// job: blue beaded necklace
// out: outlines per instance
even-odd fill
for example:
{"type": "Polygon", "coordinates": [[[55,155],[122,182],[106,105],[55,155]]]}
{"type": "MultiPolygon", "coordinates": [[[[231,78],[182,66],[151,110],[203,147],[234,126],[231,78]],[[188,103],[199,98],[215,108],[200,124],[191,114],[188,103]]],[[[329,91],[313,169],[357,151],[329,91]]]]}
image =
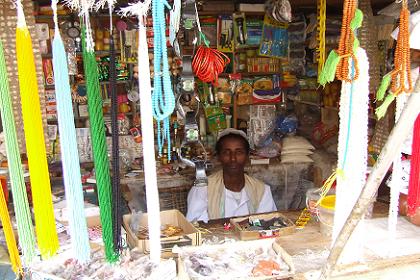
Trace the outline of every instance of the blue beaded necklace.
{"type": "MultiPolygon", "coordinates": [[[[175,99],[172,88],[167,57],[166,36],[166,28],[164,6],[170,7],[166,0],[153,0],[152,5],[153,26],[154,36],[154,65],[155,69],[154,82],[154,87],[152,99],[153,114],[155,119],[157,120],[157,138],[159,155],[162,155],[163,142],[166,140],[168,145],[168,151],[171,151],[170,142],[170,117],[175,107],[175,99]],[[163,132],[161,128],[161,121],[163,121],[163,132]]],[[[170,159],[170,153],[168,153],[168,159],[170,159]]]]}

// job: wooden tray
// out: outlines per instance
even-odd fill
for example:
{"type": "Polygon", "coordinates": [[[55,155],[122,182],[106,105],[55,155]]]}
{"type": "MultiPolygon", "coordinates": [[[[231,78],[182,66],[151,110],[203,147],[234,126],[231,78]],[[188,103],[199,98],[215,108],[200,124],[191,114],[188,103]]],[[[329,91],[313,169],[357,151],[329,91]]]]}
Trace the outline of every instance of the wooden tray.
{"type": "Polygon", "coordinates": [[[259,214],[242,217],[229,219],[231,224],[238,233],[240,240],[253,240],[257,239],[266,238],[276,237],[293,234],[296,228],[294,223],[289,219],[282,214],[278,212],[271,212],[273,213],[259,214]],[[246,220],[252,219],[269,220],[275,218],[282,218],[286,222],[287,226],[282,228],[271,230],[252,231],[244,229],[240,224],[242,222],[246,220]]]}

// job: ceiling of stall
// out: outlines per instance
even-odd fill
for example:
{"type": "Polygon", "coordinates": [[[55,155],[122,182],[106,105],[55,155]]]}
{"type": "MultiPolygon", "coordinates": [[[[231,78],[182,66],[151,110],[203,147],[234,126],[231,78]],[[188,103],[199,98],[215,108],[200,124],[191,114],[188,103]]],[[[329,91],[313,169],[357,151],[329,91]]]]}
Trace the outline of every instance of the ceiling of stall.
{"type": "MultiPolygon", "coordinates": [[[[290,0],[291,5],[294,9],[298,9],[306,7],[308,8],[312,7],[315,8],[317,1],[315,0],[290,0]]],[[[370,0],[372,4],[373,11],[377,11],[385,7],[393,2],[393,0],[370,0]]],[[[343,4],[343,0],[327,0],[327,6],[335,10],[340,10],[343,4]]],[[[266,0],[234,0],[234,2],[239,3],[264,3],[266,0]]],[[[52,2],[49,0],[39,0],[34,2],[39,2],[39,5],[47,5],[52,2]]],[[[124,5],[129,2],[134,2],[137,0],[117,0],[118,4],[124,5]]],[[[197,2],[215,2],[222,1],[224,0],[197,0],[197,2]]]]}

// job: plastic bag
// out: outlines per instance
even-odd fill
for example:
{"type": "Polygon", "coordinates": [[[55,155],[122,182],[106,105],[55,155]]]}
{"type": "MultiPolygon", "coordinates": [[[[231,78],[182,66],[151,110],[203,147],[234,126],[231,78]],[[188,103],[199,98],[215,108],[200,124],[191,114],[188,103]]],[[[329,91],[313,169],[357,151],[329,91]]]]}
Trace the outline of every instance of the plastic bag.
{"type": "Polygon", "coordinates": [[[284,134],[295,133],[297,129],[298,123],[297,117],[293,115],[288,115],[290,116],[282,117],[284,116],[279,116],[276,121],[278,131],[284,134]]]}
{"type": "Polygon", "coordinates": [[[130,225],[130,229],[135,233],[136,233],[141,229],[140,222],[141,217],[142,213],[141,211],[135,212],[137,211],[133,211],[131,215],[130,225]]]}
{"type": "Polygon", "coordinates": [[[292,17],[292,14],[290,2],[287,0],[270,0],[266,2],[267,10],[268,15],[275,20],[281,22],[290,22],[292,17]]]}

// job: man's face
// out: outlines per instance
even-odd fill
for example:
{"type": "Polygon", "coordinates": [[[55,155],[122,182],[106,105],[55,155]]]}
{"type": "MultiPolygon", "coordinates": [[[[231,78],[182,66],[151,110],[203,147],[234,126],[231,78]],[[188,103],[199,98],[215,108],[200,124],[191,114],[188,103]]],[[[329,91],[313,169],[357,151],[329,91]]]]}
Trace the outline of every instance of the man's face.
{"type": "Polygon", "coordinates": [[[228,173],[243,173],[243,171],[248,159],[248,154],[245,146],[242,140],[234,138],[229,138],[222,140],[222,147],[219,154],[219,159],[222,164],[224,171],[228,173]]]}

